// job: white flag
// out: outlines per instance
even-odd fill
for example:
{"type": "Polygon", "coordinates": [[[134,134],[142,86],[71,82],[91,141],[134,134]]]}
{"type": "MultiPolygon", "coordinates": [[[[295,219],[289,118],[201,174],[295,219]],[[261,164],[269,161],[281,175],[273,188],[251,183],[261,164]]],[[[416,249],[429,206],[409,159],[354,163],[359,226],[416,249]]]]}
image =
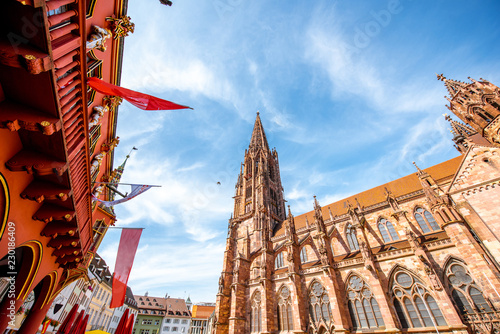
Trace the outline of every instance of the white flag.
{"type": "Polygon", "coordinates": [[[95,200],[101,202],[104,206],[108,207],[125,202],[135,197],[153,187],[152,185],[151,185],[130,184],[131,188],[131,192],[125,197],[117,200],[111,201],[107,201],[101,200],[97,198],[93,195],[92,196],[95,200]]]}

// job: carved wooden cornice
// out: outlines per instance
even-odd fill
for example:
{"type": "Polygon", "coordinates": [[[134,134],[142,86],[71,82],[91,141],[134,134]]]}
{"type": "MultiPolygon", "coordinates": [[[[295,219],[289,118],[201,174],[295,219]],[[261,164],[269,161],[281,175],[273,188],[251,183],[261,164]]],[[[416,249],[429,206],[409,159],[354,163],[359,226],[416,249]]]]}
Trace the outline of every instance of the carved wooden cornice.
{"type": "Polygon", "coordinates": [[[61,123],[60,119],[53,117],[35,109],[16,103],[9,101],[0,102],[0,109],[3,111],[0,114],[0,128],[5,128],[11,131],[17,131],[20,129],[24,129],[30,131],[39,131],[46,135],[51,135],[61,129],[61,123]]]}
{"type": "Polygon", "coordinates": [[[33,219],[43,221],[47,223],[54,220],[58,220],[60,221],[64,220],[68,222],[72,221],[75,216],[75,211],[61,206],[50,203],[44,203],[33,216],[33,219]]]}
{"type": "Polygon", "coordinates": [[[0,39],[0,63],[9,67],[24,68],[30,73],[35,75],[49,70],[53,68],[50,56],[48,54],[41,52],[27,43],[17,43],[15,45],[6,39],[0,39]]]}
{"type": "Polygon", "coordinates": [[[7,168],[12,171],[25,171],[30,174],[47,175],[56,174],[60,176],[68,169],[68,164],[63,161],[59,161],[45,154],[25,149],[19,152],[6,163],[7,168]]]}
{"type": "Polygon", "coordinates": [[[47,245],[50,247],[57,249],[60,249],[61,247],[65,247],[69,246],[76,247],[80,242],[79,236],[75,236],[63,235],[62,236],[58,236],[50,240],[47,245]]]}
{"type": "Polygon", "coordinates": [[[59,236],[67,235],[72,236],[77,232],[78,228],[76,222],[52,221],[47,223],[43,230],[39,233],[43,236],[55,238],[59,236]]]}
{"type": "Polygon", "coordinates": [[[72,190],[61,185],[41,180],[34,180],[22,191],[20,195],[22,198],[35,201],[39,203],[43,202],[45,200],[57,200],[66,201],[72,194],[72,190]]]}

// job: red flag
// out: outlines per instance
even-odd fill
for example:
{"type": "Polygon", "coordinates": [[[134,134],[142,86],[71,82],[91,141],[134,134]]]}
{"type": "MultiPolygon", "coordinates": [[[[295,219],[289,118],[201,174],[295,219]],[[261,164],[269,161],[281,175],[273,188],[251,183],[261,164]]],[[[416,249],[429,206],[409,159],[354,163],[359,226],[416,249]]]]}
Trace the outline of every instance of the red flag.
{"type": "Polygon", "coordinates": [[[129,309],[127,308],[124,313],[123,313],[118,325],[114,334],[124,334],[126,326],[127,326],[128,322],[127,323],[129,313],[129,309]]]}
{"type": "Polygon", "coordinates": [[[149,95],[131,90],[111,84],[94,77],[89,77],[87,80],[87,85],[91,87],[95,90],[103,94],[107,95],[120,96],[139,108],[145,110],[165,110],[188,109],[193,109],[187,106],[181,105],[165,100],[149,95]]]}
{"type": "Polygon", "coordinates": [[[80,312],[79,312],[77,317],[73,323],[69,332],[67,333],[76,333],[76,330],[80,327],[84,317],[85,311],[83,310],[80,312]]]}
{"type": "Polygon", "coordinates": [[[79,306],[78,304],[75,304],[71,310],[67,315],[63,322],[57,331],[57,334],[67,334],[71,328],[72,325],[79,306]]]}
{"type": "Polygon", "coordinates": [[[128,279],[133,263],[139,240],[143,229],[123,229],[122,232],[119,246],[115,265],[115,269],[113,277],[112,292],[112,298],[110,304],[110,308],[119,307],[123,305],[126,293],[128,279]]]}
{"type": "Polygon", "coordinates": [[[41,334],[45,334],[45,332],[46,332],[51,321],[52,320],[48,319],[43,323],[43,325],[42,329],[41,334]]]}
{"type": "Polygon", "coordinates": [[[89,316],[90,315],[86,314],[80,325],[80,326],[74,334],[85,334],[86,329],[87,327],[89,316]]]}
{"type": "Polygon", "coordinates": [[[130,315],[128,319],[124,334],[132,334],[133,326],[134,328],[135,319],[133,318],[135,318],[134,314],[130,314],[130,315]]]}

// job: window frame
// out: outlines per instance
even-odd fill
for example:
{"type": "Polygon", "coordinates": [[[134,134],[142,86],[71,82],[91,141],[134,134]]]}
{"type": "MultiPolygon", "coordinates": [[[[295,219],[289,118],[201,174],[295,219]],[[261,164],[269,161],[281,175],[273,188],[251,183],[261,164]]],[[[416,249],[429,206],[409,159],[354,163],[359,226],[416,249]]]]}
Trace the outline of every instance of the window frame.
{"type": "Polygon", "coordinates": [[[357,239],[357,237],[356,228],[350,223],[348,223],[345,230],[345,234],[349,248],[350,248],[351,252],[359,251],[359,243],[357,239]]]}
{"type": "Polygon", "coordinates": [[[426,209],[420,206],[419,206],[414,209],[414,211],[413,215],[423,234],[426,234],[435,232],[441,230],[438,223],[437,222],[431,213],[426,209]],[[418,217],[417,219],[417,214],[420,218],[420,221],[418,217]],[[428,231],[424,230],[424,226],[428,231]],[[430,221],[429,218],[433,218],[430,221]]]}
{"type": "Polygon", "coordinates": [[[380,308],[373,292],[368,284],[358,275],[352,275],[347,279],[346,290],[347,302],[354,330],[355,329],[362,329],[385,328],[385,324],[383,318],[380,308]],[[363,320],[367,324],[363,327],[363,320]]]}
{"type": "Polygon", "coordinates": [[[378,220],[377,226],[382,237],[384,241],[384,243],[390,243],[396,241],[400,241],[399,236],[392,222],[382,217],[381,216],[378,220]],[[386,234],[384,236],[383,230],[386,234]]]}
{"type": "Polygon", "coordinates": [[[405,270],[400,269],[394,272],[392,276],[391,292],[393,305],[396,308],[398,317],[403,328],[420,328],[431,327],[425,321],[424,314],[427,314],[432,324],[439,326],[447,326],[446,320],[435,299],[421,280],[405,270]],[[405,279],[398,280],[402,275],[406,275],[405,279]],[[430,304],[435,304],[436,308],[431,308],[430,304]],[[420,299],[421,303],[417,303],[420,299]],[[432,313],[430,315],[428,309],[432,313]],[[405,323],[408,327],[404,327],[405,323]]]}

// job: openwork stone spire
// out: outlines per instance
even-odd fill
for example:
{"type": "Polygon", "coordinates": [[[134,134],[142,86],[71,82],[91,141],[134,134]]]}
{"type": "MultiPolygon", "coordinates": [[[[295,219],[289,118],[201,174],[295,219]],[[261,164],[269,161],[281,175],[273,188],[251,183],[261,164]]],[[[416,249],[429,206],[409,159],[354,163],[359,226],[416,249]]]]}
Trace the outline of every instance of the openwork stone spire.
{"type": "Polygon", "coordinates": [[[267,140],[261,121],[260,116],[258,111],[257,114],[253,130],[251,139],[250,141],[249,150],[257,150],[260,148],[265,149],[263,150],[269,151],[269,146],[267,140]]]}
{"type": "Polygon", "coordinates": [[[466,83],[450,79],[447,79],[443,74],[439,74],[438,76],[437,74],[437,79],[443,81],[449,93],[451,98],[455,97],[456,94],[465,89],[466,89],[467,84],[466,83]]]}

